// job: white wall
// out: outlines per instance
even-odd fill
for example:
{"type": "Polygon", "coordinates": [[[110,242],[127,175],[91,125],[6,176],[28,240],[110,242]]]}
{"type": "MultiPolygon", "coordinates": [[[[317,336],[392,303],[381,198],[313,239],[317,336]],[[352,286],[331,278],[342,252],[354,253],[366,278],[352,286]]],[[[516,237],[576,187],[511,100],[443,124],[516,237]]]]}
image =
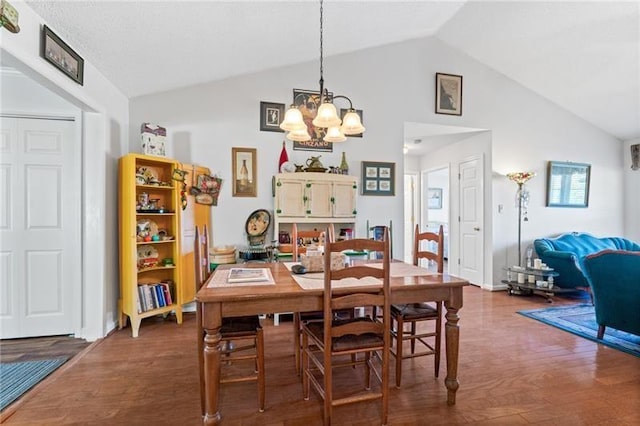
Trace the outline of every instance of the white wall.
{"type": "MultiPolygon", "coordinates": [[[[492,150],[488,160],[493,173],[487,180],[489,194],[494,193],[492,203],[486,206],[496,229],[492,249],[503,264],[515,256],[516,222],[505,214],[497,215],[497,205],[513,206],[514,187],[503,175],[513,170],[532,170],[539,174],[530,184],[532,198],[529,223],[523,232],[523,246],[537,237],[568,231],[588,230],[596,234],[623,234],[623,193],[609,190],[623,185],[621,143],[601,130],[436,39],[428,38],[359,51],[351,54],[325,58],[325,83],[336,94],[347,94],[364,113],[364,123],[367,128],[363,138],[350,140],[338,146],[334,155],[321,154],[325,166],[338,164],[340,151],[346,151],[352,174],[359,174],[361,160],[396,162],[396,194],[402,194],[403,146],[403,122],[418,122],[492,129],[492,150]],[[544,208],[546,162],[550,160],[567,160],[592,163],[593,168],[589,209],[544,208]],[[464,76],[463,117],[436,115],[433,110],[435,72],[445,72],[464,76]]],[[[150,120],[167,127],[173,155],[182,161],[193,161],[206,165],[226,179],[231,175],[230,158],[231,146],[242,146],[258,148],[258,198],[232,198],[229,184],[225,187],[213,215],[214,244],[245,244],[242,232],[246,216],[256,208],[272,208],[271,177],[275,171],[284,134],[258,131],[260,100],[289,104],[293,88],[316,89],[318,76],[317,65],[313,62],[131,100],[131,150],[138,150],[139,124],[150,120]]],[[[357,234],[364,236],[366,219],[375,224],[401,224],[403,204],[400,197],[359,196],[357,234]]],[[[394,233],[394,256],[402,259],[402,233],[394,233]]],[[[288,142],[289,156],[298,164],[314,153],[292,151],[288,142]]]]}
{"type": "Polygon", "coordinates": [[[624,188],[625,208],[625,216],[624,235],[629,238],[640,243],[640,170],[635,171],[631,170],[631,162],[630,145],[640,144],[640,138],[632,140],[625,141],[623,149],[625,182],[624,188]]]}
{"type": "MultiPolygon", "coordinates": [[[[45,23],[24,1],[11,1],[19,13],[21,31],[15,34],[0,30],[0,45],[2,64],[14,68],[82,110],[83,166],[83,259],[79,259],[83,266],[82,323],[78,335],[91,340],[103,336],[114,327],[117,320],[118,271],[117,182],[117,159],[127,151],[125,142],[128,136],[129,114],[127,98],[90,63],[85,61],[83,87],[72,81],[39,56],[41,35],[41,26],[45,23]]],[[[64,32],[53,28],[62,37],[64,32]]]]}

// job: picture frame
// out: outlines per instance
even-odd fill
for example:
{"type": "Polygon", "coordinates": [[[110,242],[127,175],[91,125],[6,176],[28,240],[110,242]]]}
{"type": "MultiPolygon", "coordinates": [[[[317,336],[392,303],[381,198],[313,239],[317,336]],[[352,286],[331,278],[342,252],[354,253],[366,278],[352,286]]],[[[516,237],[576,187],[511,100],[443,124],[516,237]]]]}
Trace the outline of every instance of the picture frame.
{"type": "MultiPolygon", "coordinates": [[[[361,123],[364,125],[363,116],[363,110],[359,109],[355,109],[355,111],[358,115],[360,118],[361,123]]],[[[347,109],[340,109],[340,116],[341,120],[344,120],[344,117],[349,110],[347,109]]],[[[360,134],[346,135],[344,136],[348,137],[357,137],[361,138],[363,137],[363,133],[358,133],[360,134]]]]}
{"type": "Polygon", "coordinates": [[[272,102],[260,101],[260,131],[285,132],[279,127],[283,120],[285,113],[285,104],[272,102]]]}
{"type": "Polygon", "coordinates": [[[436,94],[435,103],[435,113],[440,114],[453,115],[462,116],[462,88],[463,78],[461,75],[457,75],[441,73],[436,73],[435,90],[436,94]]]}
{"type": "Polygon", "coordinates": [[[546,207],[559,207],[584,208],[588,207],[591,165],[584,163],[549,161],[548,165],[547,182],[547,192],[546,207]]]}
{"type": "MultiPolygon", "coordinates": [[[[320,104],[320,95],[318,91],[314,91],[299,89],[293,89],[293,100],[292,104],[300,110],[307,127],[308,132],[311,137],[310,141],[293,141],[293,150],[333,152],[333,144],[323,140],[326,130],[313,125],[312,121],[316,116],[317,110],[320,104]]],[[[329,97],[332,98],[333,94],[329,92],[329,97]]]]}
{"type": "Polygon", "coordinates": [[[362,184],[360,185],[362,189],[362,195],[391,196],[395,196],[395,163],[391,162],[375,162],[363,161],[362,164],[361,174],[362,184]]]}
{"type": "Polygon", "coordinates": [[[79,84],[83,86],[84,72],[84,60],[49,28],[48,26],[44,25],[42,30],[41,51],[41,56],[61,71],[65,75],[79,84]]]}
{"type": "Polygon", "coordinates": [[[428,188],[427,193],[427,209],[442,209],[442,188],[428,188]]]}
{"type": "Polygon", "coordinates": [[[232,195],[235,197],[257,197],[257,150],[254,148],[248,148],[232,147],[232,195]]]}

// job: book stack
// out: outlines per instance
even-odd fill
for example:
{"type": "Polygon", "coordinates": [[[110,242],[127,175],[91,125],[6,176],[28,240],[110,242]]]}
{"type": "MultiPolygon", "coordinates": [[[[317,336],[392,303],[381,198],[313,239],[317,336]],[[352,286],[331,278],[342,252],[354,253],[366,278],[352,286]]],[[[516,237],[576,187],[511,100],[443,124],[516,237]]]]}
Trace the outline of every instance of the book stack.
{"type": "Polygon", "coordinates": [[[157,283],[138,283],[138,292],[137,305],[138,313],[141,313],[171,305],[173,304],[174,296],[174,284],[172,280],[164,280],[157,283]]]}

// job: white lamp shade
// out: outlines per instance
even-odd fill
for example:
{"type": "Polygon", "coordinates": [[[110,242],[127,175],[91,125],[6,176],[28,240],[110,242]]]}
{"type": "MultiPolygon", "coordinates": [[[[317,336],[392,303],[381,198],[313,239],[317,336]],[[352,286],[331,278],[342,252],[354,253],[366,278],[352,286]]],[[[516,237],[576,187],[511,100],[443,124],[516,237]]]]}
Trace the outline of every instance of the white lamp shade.
{"type": "Polygon", "coordinates": [[[332,103],[326,102],[321,104],[320,108],[318,109],[316,117],[314,118],[312,122],[314,126],[324,128],[337,127],[341,125],[341,121],[337,114],[335,106],[332,103]]]}
{"type": "Polygon", "coordinates": [[[292,131],[306,129],[306,124],[304,123],[302,114],[300,110],[294,106],[291,106],[286,112],[283,122],[279,125],[281,129],[287,131],[292,131]]]}
{"type": "Polygon", "coordinates": [[[339,127],[329,127],[326,134],[323,138],[324,141],[329,142],[342,142],[346,140],[346,136],[342,133],[339,127]]]}
{"type": "Polygon", "coordinates": [[[346,135],[351,135],[363,133],[366,129],[361,123],[359,115],[354,111],[349,111],[344,117],[341,130],[346,135]]]}
{"type": "Polygon", "coordinates": [[[311,137],[308,132],[306,126],[304,127],[306,128],[299,130],[293,130],[288,133],[287,133],[286,137],[290,140],[295,141],[308,141],[312,138],[311,137]]]}

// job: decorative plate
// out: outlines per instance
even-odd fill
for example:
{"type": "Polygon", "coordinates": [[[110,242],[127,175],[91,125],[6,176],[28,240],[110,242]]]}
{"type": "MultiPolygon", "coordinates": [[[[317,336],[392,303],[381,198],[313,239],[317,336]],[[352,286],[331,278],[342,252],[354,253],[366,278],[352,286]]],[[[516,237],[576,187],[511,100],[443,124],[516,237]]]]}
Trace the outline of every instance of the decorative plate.
{"type": "Polygon", "coordinates": [[[147,184],[152,183],[158,183],[159,181],[158,176],[155,170],[151,168],[143,166],[142,166],[137,169],[136,175],[140,175],[140,176],[144,177],[145,180],[147,184]]]}
{"type": "Polygon", "coordinates": [[[248,218],[246,222],[245,228],[248,236],[251,237],[260,236],[266,233],[270,223],[271,217],[268,211],[263,209],[260,209],[253,212],[248,218]]]}

